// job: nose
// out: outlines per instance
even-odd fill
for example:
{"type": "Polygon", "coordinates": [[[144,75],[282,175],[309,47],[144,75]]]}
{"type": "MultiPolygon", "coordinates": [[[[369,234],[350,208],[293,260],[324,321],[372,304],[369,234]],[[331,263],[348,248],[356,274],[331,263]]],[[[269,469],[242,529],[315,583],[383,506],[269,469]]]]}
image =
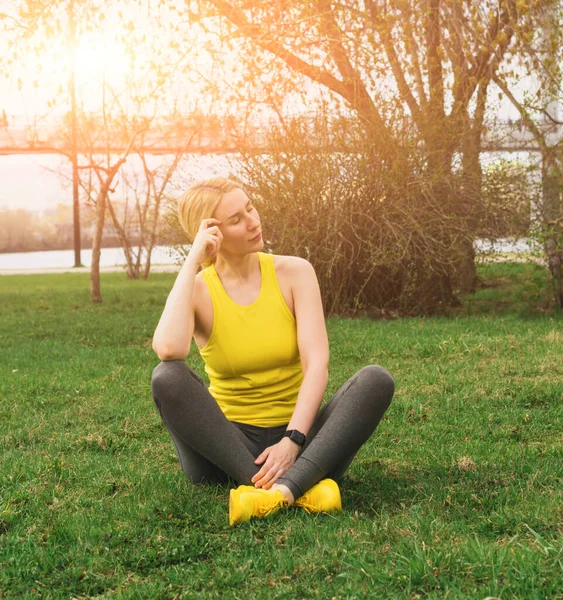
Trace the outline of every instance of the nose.
{"type": "Polygon", "coordinates": [[[256,212],[256,215],[249,215],[248,225],[248,229],[251,230],[255,229],[260,224],[260,220],[258,215],[256,212]]]}

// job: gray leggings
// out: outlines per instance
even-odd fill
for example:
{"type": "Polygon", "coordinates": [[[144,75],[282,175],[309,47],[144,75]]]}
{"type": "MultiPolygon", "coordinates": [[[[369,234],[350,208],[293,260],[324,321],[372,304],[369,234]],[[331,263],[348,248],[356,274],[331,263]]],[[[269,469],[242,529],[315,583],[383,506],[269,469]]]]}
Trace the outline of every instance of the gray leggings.
{"type": "MultiPolygon", "coordinates": [[[[161,362],[153,371],[152,392],[157,409],[173,440],[182,470],[195,484],[207,481],[226,481],[229,477],[242,484],[252,485],[251,480],[261,467],[254,463],[255,458],[267,447],[278,442],[286,431],[286,426],[262,428],[227,420],[200,377],[181,360],[161,362]]],[[[308,434],[306,443],[295,462],[277,482],[288,487],[295,498],[299,497],[326,476],[337,480],[344,473],[360,448],[372,434],[390,404],[394,391],[394,380],[383,367],[372,365],[363,368],[348,380],[319,412],[308,434]]]]}

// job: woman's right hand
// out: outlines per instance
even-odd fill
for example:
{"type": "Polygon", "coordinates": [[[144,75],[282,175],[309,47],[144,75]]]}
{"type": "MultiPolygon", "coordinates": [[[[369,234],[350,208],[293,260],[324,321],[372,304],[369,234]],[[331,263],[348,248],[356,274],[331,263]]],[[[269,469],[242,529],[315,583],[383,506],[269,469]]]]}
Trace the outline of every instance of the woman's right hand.
{"type": "Polygon", "coordinates": [[[200,266],[208,259],[216,256],[222,243],[223,237],[218,225],[222,222],[213,218],[203,220],[193,242],[188,256],[188,260],[196,262],[200,266]]]}

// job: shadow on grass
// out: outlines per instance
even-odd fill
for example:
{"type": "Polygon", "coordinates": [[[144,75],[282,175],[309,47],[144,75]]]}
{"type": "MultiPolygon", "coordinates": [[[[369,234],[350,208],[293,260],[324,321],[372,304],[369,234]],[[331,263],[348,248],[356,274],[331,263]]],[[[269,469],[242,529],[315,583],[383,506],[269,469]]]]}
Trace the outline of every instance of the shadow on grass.
{"type": "MultiPolygon", "coordinates": [[[[558,535],[558,524],[541,507],[541,501],[530,487],[528,492],[523,492],[523,483],[526,479],[522,473],[499,472],[498,468],[481,466],[475,470],[470,465],[469,470],[463,470],[456,466],[448,467],[439,465],[405,469],[398,473],[396,469],[376,461],[363,466],[360,474],[346,474],[339,482],[342,492],[344,511],[368,515],[383,512],[390,516],[420,511],[427,516],[433,514],[442,520],[475,530],[479,530],[482,535],[496,539],[500,535],[513,535],[520,530],[524,522],[540,533],[549,537],[558,535]],[[520,494],[519,500],[515,500],[516,494],[520,494]]],[[[548,485],[547,478],[541,485],[548,485]]]]}
{"type": "Polygon", "coordinates": [[[477,268],[478,276],[477,289],[475,293],[462,296],[462,306],[451,311],[451,316],[464,316],[484,314],[501,314],[514,313],[523,318],[560,312],[556,307],[549,274],[542,264],[508,261],[498,263],[492,262],[479,264],[477,268]]]}

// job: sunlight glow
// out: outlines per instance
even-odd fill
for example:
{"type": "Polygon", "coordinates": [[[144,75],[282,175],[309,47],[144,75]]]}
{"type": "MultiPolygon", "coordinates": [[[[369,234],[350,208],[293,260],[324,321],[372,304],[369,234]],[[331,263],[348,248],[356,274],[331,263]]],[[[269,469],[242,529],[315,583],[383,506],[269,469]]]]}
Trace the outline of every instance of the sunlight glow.
{"type": "MultiPolygon", "coordinates": [[[[87,113],[99,112],[103,106],[113,106],[125,111],[168,113],[181,109],[188,112],[204,103],[213,102],[217,111],[217,97],[210,98],[207,88],[209,79],[220,80],[220,75],[207,47],[210,42],[204,31],[194,27],[190,32],[190,44],[185,45],[186,27],[178,25],[178,14],[168,9],[169,3],[161,3],[148,18],[148,0],[133,2],[105,3],[94,0],[93,5],[104,7],[103,18],[96,12],[90,22],[82,15],[83,21],[77,21],[76,40],[72,41],[66,14],[62,16],[56,27],[40,28],[30,44],[13,64],[6,81],[0,80],[0,109],[5,109],[9,115],[31,114],[49,116],[66,114],[70,102],[69,87],[74,73],[74,86],[78,108],[87,113]]],[[[8,51],[7,45],[0,34],[0,63],[3,51],[8,51]]]]}
{"type": "Polygon", "coordinates": [[[87,36],[82,37],[77,45],[75,59],[77,80],[87,83],[93,79],[100,81],[104,80],[111,85],[117,85],[125,80],[131,68],[126,49],[123,45],[106,35],[92,33],[87,36]]]}

